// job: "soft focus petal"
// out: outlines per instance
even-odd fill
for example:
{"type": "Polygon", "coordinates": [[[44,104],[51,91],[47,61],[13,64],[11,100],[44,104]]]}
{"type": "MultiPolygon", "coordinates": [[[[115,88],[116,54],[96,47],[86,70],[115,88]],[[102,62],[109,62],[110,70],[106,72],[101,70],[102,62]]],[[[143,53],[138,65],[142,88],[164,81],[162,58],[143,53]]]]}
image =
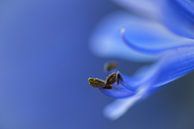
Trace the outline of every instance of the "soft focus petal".
{"type": "Polygon", "coordinates": [[[131,42],[139,46],[144,47],[151,47],[154,49],[161,48],[165,48],[171,46],[180,45],[184,43],[189,41],[189,39],[177,36],[170,32],[160,24],[153,21],[149,21],[145,19],[121,13],[119,13],[108,17],[108,20],[106,20],[100,25],[92,39],[91,49],[98,55],[100,56],[111,57],[118,57],[126,59],[129,59],[137,61],[144,60],[142,61],[155,59],[159,56],[157,55],[146,55],[142,53],[137,52],[130,48],[124,43],[122,37],[121,39],[120,29],[124,27],[126,28],[127,32],[127,38],[131,42]]]}
{"type": "Polygon", "coordinates": [[[113,120],[117,119],[123,115],[128,109],[141,99],[143,98],[147,91],[145,91],[147,90],[142,88],[141,90],[140,90],[134,95],[130,97],[123,99],[119,99],[107,106],[104,111],[105,116],[113,120]]]}
{"type": "Polygon", "coordinates": [[[194,38],[193,23],[194,25],[194,12],[193,8],[194,6],[194,2],[191,0],[113,0],[117,3],[123,6],[131,11],[131,10],[145,16],[147,16],[155,19],[164,21],[165,24],[174,32],[180,35],[185,36],[190,38],[194,38]]]}
{"type": "Polygon", "coordinates": [[[194,6],[194,2],[190,0],[164,0],[162,5],[161,5],[163,9],[161,11],[163,15],[161,15],[164,22],[172,31],[180,35],[185,36],[190,38],[194,38],[194,9],[193,11],[194,6]]]}
{"type": "Polygon", "coordinates": [[[149,86],[149,90],[166,84],[187,74],[193,71],[194,69],[194,45],[189,45],[182,47],[173,49],[166,52],[161,56],[157,63],[156,63],[149,67],[139,71],[139,72],[132,77],[130,78],[125,75],[122,74],[123,82],[122,81],[119,85],[115,85],[114,84],[113,89],[106,90],[102,89],[100,90],[107,95],[118,98],[130,97],[137,93],[142,87],[146,88],[145,87],[144,85],[149,86]]]}
{"type": "MultiPolygon", "coordinates": [[[[159,40],[159,44],[158,43],[157,47],[153,47],[155,44],[151,42],[148,41],[151,40],[149,36],[149,34],[143,34],[148,36],[143,40],[146,41],[146,39],[148,43],[146,43],[150,45],[146,46],[140,45],[138,43],[134,43],[133,38],[135,37],[131,36],[131,32],[130,30],[128,34],[125,27],[121,31],[121,37],[123,40],[123,41],[128,47],[137,52],[151,55],[160,54],[161,54],[167,51],[174,49],[176,49],[184,47],[191,46],[194,44],[189,41],[194,41],[190,39],[185,39],[181,41],[182,37],[180,40],[174,41],[175,42],[168,45],[167,43],[165,46],[165,48],[163,42],[166,43],[170,42],[168,41],[162,41],[164,39],[159,40]],[[160,43],[161,40],[162,43],[160,43]]],[[[162,38],[160,37],[154,36],[152,40],[153,41],[157,38],[162,38]]],[[[140,41],[139,41],[140,43],[142,42],[140,41]]],[[[154,35],[153,33],[152,35],[154,35]]],[[[142,37],[143,39],[143,36],[142,37]]]]}
{"type": "Polygon", "coordinates": [[[112,89],[105,89],[101,88],[100,91],[109,96],[117,98],[117,100],[111,104],[107,106],[104,112],[106,116],[114,120],[123,115],[130,107],[143,98],[150,94],[159,87],[164,85],[186,75],[194,70],[194,20],[194,1],[188,0],[113,0],[122,5],[135,12],[136,16],[129,14],[119,13],[112,15],[102,22],[98,28],[96,33],[93,37],[91,47],[97,55],[107,57],[118,57],[136,61],[146,61],[155,60],[155,63],[144,69],[139,71],[132,78],[122,74],[123,81],[118,84],[114,84],[112,89]]]}
{"type": "MultiPolygon", "coordinates": [[[[156,87],[162,86],[191,72],[194,70],[194,45],[189,45],[187,46],[186,46],[170,50],[164,53],[159,61],[152,66],[148,68],[144,68],[144,69],[139,71],[137,76],[135,77],[142,77],[138,80],[137,78],[136,83],[134,81],[133,84],[137,87],[131,87],[137,92],[132,95],[131,95],[126,98],[117,100],[111,104],[106,107],[104,112],[106,116],[113,120],[118,118],[122,115],[134,104],[138,101],[150,94],[156,87]]],[[[112,95],[117,92],[113,91],[112,95]]]]}
{"type": "Polygon", "coordinates": [[[193,71],[194,69],[194,45],[185,45],[185,46],[169,50],[162,54],[158,62],[157,62],[148,68],[145,69],[140,72],[141,73],[139,77],[135,77],[138,78],[135,80],[139,83],[136,83],[136,87],[137,85],[136,89],[138,89],[137,87],[142,87],[142,85],[148,85],[148,84],[152,87],[149,89],[165,85],[166,84],[183,76],[193,71]]]}
{"type": "Polygon", "coordinates": [[[106,89],[100,88],[100,91],[106,95],[109,96],[116,98],[123,98],[127,97],[132,96],[135,94],[136,94],[136,89],[137,81],[136,81],[131,78],[129,78],[129,77],[122,74],[122,76],[121,74],[123,81],[118,84],[114,84],[112,89],[106,89]]]}
{"type": "Polygon", "coordinates": [[[155,79],[152,81],[153,85],[153,86],[157,87],[165,84],[181,77],[193,71],[194,69],[194,44],[193,46],[189,46],[175,49],[165,53],[162,59],[156,64],[155,65],[153,69],[156,69],[156,73],[152,76],[155,76],[155,79]]]}
{"type": "Polygon", "coordinates": [[[151,17],[155,18],[159,17],[160,11],[158,7],[158,5],[159,7],[158,2],[162,0],[112,0],[124,7],[135,12],[145,15],[149,17],[151,17]]]}

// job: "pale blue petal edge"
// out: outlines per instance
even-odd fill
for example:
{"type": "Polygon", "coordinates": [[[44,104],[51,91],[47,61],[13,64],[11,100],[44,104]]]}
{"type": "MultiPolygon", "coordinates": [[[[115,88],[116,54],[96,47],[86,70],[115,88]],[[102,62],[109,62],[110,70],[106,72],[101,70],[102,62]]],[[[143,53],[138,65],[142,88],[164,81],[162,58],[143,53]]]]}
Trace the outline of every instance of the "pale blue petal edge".
{"type": "Polygon", "coordinates": [[[115,120],[122,116],[125,112],[129,109],[137,102],[142,99],[143,96],[147,93],[146,89],[143,89],[143,88],[137,92],[138,93],[133,96],[127,98],[115,100],[115,101],[107,106],[104,110],[104,115],[110,119],[115,120]]]}

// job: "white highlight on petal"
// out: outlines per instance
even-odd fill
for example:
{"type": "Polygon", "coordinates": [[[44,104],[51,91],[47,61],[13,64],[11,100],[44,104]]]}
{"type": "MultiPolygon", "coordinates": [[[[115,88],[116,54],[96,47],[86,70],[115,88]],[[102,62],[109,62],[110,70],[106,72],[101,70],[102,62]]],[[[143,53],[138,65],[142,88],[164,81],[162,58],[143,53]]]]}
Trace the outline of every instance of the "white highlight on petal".
{"type": "Polygon", "coordinates": [[[115,120],[122,116],[125,112],[129,109],[137,102],[144,97],[144,96],[147,92],[148,91],[147,89],[149,88],[143,87],[142,86],[140,90],[139,88],[139,90],[135,95],[128,98],[122,99],[117,100],[109,105],[104,109],[104,115],[110,119],[115,120]]]}
{"type": "Polygon", "coordinates": [[[123,26],[120,30],[121,35],[122,34],[126,32],[126,28],[124,27],[123,26]]]}

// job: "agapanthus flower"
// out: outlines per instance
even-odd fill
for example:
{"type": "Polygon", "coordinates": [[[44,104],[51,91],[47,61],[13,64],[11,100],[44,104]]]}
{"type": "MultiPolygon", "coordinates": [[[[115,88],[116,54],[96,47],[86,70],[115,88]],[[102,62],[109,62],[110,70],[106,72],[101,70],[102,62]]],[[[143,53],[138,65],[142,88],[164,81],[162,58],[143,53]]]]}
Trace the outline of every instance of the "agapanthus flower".
{"type": "Polygon", "coordinates": [[[141,0],[137,1],[133,0],[115,0],[115,1],[129,10],[129,12],[118,12],[111,15],[100,24],[92,38],[91,48],[97,55],[105,57],[113,57],[122,58],[135,61],[150,61],[154,62],[149,67],[145,67],[137,71],[135,75],[129,76],[116,69],[112,71],[100,87],[98,87],[100,91],[106,95],[116,98],[117,100],[105,108],[105,115],[112,119],[117,119],[122,115],[133,105],[140,100],[151,94],[153,92],[159,87],[163,86],[191,72],[194,68],[194,4],[192,0],[141,0]],[[109,84],[110,75],[114,74],[120,76],[114,76],[113,81],[109,84]]]}

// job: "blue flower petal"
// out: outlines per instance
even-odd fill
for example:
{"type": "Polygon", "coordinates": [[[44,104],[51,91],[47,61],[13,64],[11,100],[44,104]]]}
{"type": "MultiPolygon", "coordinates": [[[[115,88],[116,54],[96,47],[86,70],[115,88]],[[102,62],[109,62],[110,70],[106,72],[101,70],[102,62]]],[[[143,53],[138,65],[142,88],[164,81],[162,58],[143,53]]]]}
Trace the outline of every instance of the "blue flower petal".
{"type": "Polygon", "coordinates": [[[129,78],[128,76],[121,74],[121,78],[122,76],[123,80],[121,83],[113,85],[113,89],[100,89],[104,94],[112,97],[119,98],[124,98],[128,97],[133,96],[137,94],[138,90],[145,86],[143,85],[149,86],[149,89],[153,89],[153,88],[161,86],[170,82],[187,74],[190,72],[194,69],[194,45],[187,45],[189,46],[185,46],[177,48],[172,49],[167,51],[161,55],[160,60],[152,66],[143,70],[142,70],[132,77],[129,78]],[[178,54],[179,56],[176,55],[178,54]]]}
{"type": "Polygon", "coordinates": [[[185,36],[190,38],[194,38],[194,18],[194,12],[193,8],[194,6],[194,2],[190,0],[164,0],[162,7],[163,5],[163,10],[161,10],[162,14],[163,15],[161,15],[164,22],[172,31],[180,35],[185,36]]]}
{"type": "MultiPolygon", "coordinates": [[[[161,42],[161,46],[159,45],[157,45],[161,47],[152,47],[155,46],[151,44],[148,46],[144,46],[133,43],[134,42],[136,41],[133,40],[133,36],[129,36],[131,32],[131,31],[130,29],[128,36],[126,30],[124,27],[121,31],[121,36],[123,40],[123,41],[127,46],[133,50],[138,52],[141,53],[152,55],[156,54],[160,54],[167,51],[174,49],[182,48],[183,47],[191,46],[194,44],[189,42],[188,43],[188,41],[192,41],[192,40],[187,39],[188,40],[187,42],[186,40],[184,42],[180,43],[177,40],[177,43],[175,44],[172,43],[172,44],[168,46],[169,45],[165,45],[165,48],[161,42]]],[[[145,40],[143,41],[148,40],[147,42],[149,42],[149,40],[150,40],[154,41],[157,36],[152,37],[150,37],[155,39],[150,39],[150,38],[147,34],[143,34],[147,36],[145,40]]],[[[162,39],[159,41],[164,42],[166,41],[162,41],[162,39]]],[[[152,35],[154,35],[153,33],[152,35]]],[[[166,42],[168,42],[167,40],[166,42]]]]}
{"type": "Polygon", "coordinates": [[[121,28],[125,27],[127,31],[127,39],[134,44],[143,47],[151,46],[154,49],[161,48],[165,48],[170,46],[174,46],[183,44],[186,42],[190,41],[189,39],[185,38],[175,35],[167,30],[167,29],[160,24],[159,23],[134,16],[131,16],[127,14],[122,13],[118,13],[109,17],[108,20],[106,20],[100,25],[92,39],[91,49],[98,55],[108,57],[119,57],[132,60],[139,61],[151,60],[155,59],[159,56],[157,55],[145,55],[147,54],[137,52],[130,48],[126,46],[121,36],[120,31],[121,28]]]}
{"type": "Polygon", "coordinates": [[[143,98],[147,92],[147,90],[146,89],[142,89],[140,90],[134,95],[130,97],[122,99],[119,99],[110,104],[105,108],[104,112],[105,116],[109,118],[110,119],[114,120],[119,118],[120,117],[130,108],[137,102],[143,98]]]}
{"type": "Polygon", "coordinates": [[[150,87],[150,89],[165,85],[166,84],[170,82],[186,75],[194,70],[194,44],[192,45],[187,45],[177,48],[172,49],[167,51],[161,55],[160,59],[154,64],[148,68],[145,69],[140,72],[139,71],[137,76],[136,74],[134,77],[135,78],[133,84],[135,84],[135,88],[138,89],[138,87],[142,87],[142,85],[149,85],[150,87]]]}
{"type": "Polygon", "coordinates": [[[191,0],[148,0],[150,1],[144,0],[137,1],[133,0],[114,0],[114,1],[123,6],[127,8],[131,11],[132,10],[136,12],[139,12],[139,14],[148,16],[157,20],[161,20],[174,32],[180,35],[185,36],[190,38],[194,38],[193,26],[194,22],[194,12],[193,8],[194,6],[194,2],[191,0]]]}
{"type": "MultiPolygon", "coordinates": [[[[131,94],[127,97],[123,99],[119,99],[114,102],[106,107],[104,112],[107,117],[114,120],[118,118],[124,114],[127,110],[137,102],[151,93],[151,91],[152,91],[158,87],[168,83],[185,75],[194,70],[194,45],[189,45],[191,46],[186,46],[178,48],[173,49],[166,52],[161,56],[159,61],[148,68],[145,68],[139,72],[138,73],[138,74],[134,76],[139,79],[133,79],[132,83],[131,83],[131,79],[129,80],[125,79],[126,83],[127,83],[134,85],[135,87],[130,86],[126,89],[131,88],[135,89],[135,93],[131,94]]],[[[117,97],[113,95],[116,93],[116,89],[110,94],[115,97],[117,97]]]]}
{"type": "Polygon", "coordinates": [[[113,0],[130,9],[135,10],[135,14],[145,12],[141,17],[133,16],[128,14],[120,13],[111,16],[100,25],[92,39],[92,43],[91,47],[95,53],[102,56],[123,58],[138,61],[142,61],[155,60],[156,62],[149,67],[145,68],[133,76],[131,77],[121,74],[123,81],[118,84],[114,84],[112,89],[99,89],[106,95],[118,98],[115,102],[107,106],[104,112],[106,116],[112,119],[117,119],[122,115],[133,105],[140,100],[144,98],[157,88],[186,75],[194,70],[194,21],[194,2],[190,0],[149,0],[151,1],[143,0],[139,1],[131,0],[113,0]],[[125,28],[125,32],[120,33],[121,28],[125,28]],[[147,18],[151,16],[151,19],[147,18]]]}
{"type": "Polygon", "coordinates": [[[152,75],[155,76],[155,79],[153,79],[152,84],[155,87],[161,86],[172,81],[177,79],[193,71],[194,69],[194,45],[192,46],[183,47],[168,51],[169,52],[166,52],[157,64],[155,64],[154,68],[156,72],[152,75]]]}
{"type": "Polygon", "coordinates": [[[106,89],[100,88],[100,91],[106,95],[109,96],[116,98],[123,98],[127,97],[132,96],[135,94],[136,94],[136,84],[137,82],[131,78],[129,78],[129,77],[122,74],[121,74],[123,81],[122,81],[118,84],[114,84],[112,88],[113,89],[106,89]]]}

